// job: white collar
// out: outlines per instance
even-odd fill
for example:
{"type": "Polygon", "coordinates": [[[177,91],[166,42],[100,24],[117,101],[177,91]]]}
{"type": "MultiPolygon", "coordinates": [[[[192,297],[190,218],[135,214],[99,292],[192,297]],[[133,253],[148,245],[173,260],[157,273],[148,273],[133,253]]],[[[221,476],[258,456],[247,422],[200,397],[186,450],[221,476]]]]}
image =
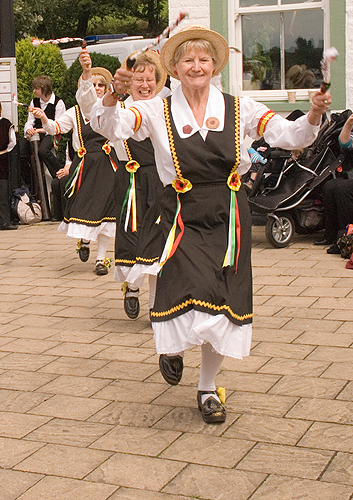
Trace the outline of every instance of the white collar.
{"type": "Polygon", "coordinates": [[[54,104],[55,102],[55,95],[56,94],[52,93],[49,100],[46,102],[40,98],[40,103],[46,105],[50,104],[48,103],[54,104]]]}
{"type": "Polygon", "coordinates": [[[171,104],[171,109],[174,121],[177,131],[181,138],[187,138],[199,131],[204,138],[206,137],[209,130],[218,131],[222,131],[224,127],[225,105],[223,95],[214,85],[210,84],[210,91],[205,114],[204,121],[202,127],[198,125],[186,99],[182,91],[181,85],[178,86],[172,95],[171,104]],[[207,127],[206,124],[208,118],[214,118],[218,119],[218,126],[212,129],[207,127]],[[190,127],[183,128],[188,125],[190,127]]]}

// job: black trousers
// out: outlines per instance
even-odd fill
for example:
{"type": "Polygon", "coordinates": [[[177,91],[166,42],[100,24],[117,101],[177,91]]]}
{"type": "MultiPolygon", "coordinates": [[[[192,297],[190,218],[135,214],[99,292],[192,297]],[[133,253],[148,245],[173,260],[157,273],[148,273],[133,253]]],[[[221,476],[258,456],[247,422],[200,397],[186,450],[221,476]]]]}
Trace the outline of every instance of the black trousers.
{"type": "Polygon", "coordinates": [[[353,179],[348,179],[338,178],[329,180],[323,187],[322,194],[324,209],[325,239],[333,242],[344,233],[346,226],[353,223],[353,179]]]}
{"type": "Polygon", "coordinates": [[[53,203],[52,210],[53,214],[53,218],[58,221],[63,219],[64,216],[67,199],[64,195],[65,191],[65,187],[69,177],[68,175],[59,179],[56,177],[53,179],[51,187],[52,187],[53,203]]]}
{"type": "MultiPolygon", "coordinates": [[[[53,145],[53,139],[51,135],[40,134],[41,139],[38,150],[39,159],[44,162],[53,178],[55,178],[57,171],[62,167],[57,157],[52,153],[53,145]]],[[[32,154],[30,142],[24,137],[20,142],[20,150],[21,172],[23,180],[27,186],[31,186],[33,184],[33,180],[31,158],[32,154]]]]}

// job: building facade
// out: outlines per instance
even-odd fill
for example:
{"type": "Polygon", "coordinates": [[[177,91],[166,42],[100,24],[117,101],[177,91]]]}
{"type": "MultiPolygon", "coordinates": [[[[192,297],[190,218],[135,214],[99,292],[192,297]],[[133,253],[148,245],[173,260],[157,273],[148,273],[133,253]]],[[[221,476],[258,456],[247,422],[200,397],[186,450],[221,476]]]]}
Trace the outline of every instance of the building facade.
{"type": "Polygon", "coordinates": [[[353,66],[350,62],[353,50],[353,0],[193,0],[169,0],[169,11],[170,21],[174,20],[181,10],[188,11],[189,17],[183,24],[201,24],[217,31],[226,38],[230,46],[240,49],[241,54],[231,50],[229,62],[222,74],[222,86],[225,91],[235,95],[248,95],[266,104],[275,111],[285,114],[295,109],[306,111],[310,108],[310,91],[319,87],[322,77],[320,62],[323,50],[334,45],[340,54],[331,67],[331,90],[333,102],[332,109],[338,111],[348,108],[353,109],[353,66]],[[293,97],[295,93],[295,102],[291,102],[293,97]]]}

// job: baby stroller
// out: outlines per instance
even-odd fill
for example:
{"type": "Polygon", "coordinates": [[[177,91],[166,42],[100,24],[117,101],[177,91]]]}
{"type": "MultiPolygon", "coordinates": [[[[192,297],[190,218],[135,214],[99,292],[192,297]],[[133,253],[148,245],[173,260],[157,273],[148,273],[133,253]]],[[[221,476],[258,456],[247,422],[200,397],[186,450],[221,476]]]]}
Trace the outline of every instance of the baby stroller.
{"type": "MultiPolygon", "coordinates": [[[[267,163],[260,166],[254,182],[248,194],[248,199],[251,211],[257,214],[267,214],[267,221],[265,231],[268,242],[273,246],[278,248],[287,247],[296,233],[302,234],[315,232],[323,228],[323,209],[320,194],[323,183],[342,169],[346,154],[341,152],[338,142],[338,137],[345,122],[352,112],[350,109],[338,114],[332,114],[330,120],[326,120],[322,126],[315,142],[297,157],[292,152],[276,148],[271,148],[267,163]]],[[[246,178],[242,180],[246,182],[246,178]]]]}

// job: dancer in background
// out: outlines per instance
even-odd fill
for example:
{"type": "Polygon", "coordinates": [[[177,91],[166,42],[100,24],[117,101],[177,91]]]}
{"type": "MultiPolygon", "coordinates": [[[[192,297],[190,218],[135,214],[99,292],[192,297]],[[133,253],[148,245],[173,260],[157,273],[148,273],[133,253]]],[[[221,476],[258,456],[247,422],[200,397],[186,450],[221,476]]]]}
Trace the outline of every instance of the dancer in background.
{"type": "MultiPolygon", "coordinates": [[[[34,108],[33,115],[41,120],[45,131],[52,135],[73,131],[72,144],[76,153],[69,170],[69,176],[66,188],[67,203],[65,209],[64,219],[59,227],[59,231],[66,233],[67,237],[79,240],[77,251],[82,262],[86,262],[90,254],[90,241],[97,241],[97,254],[94,272],[99,276],[106,275],[111,264],[106,254],[111,238],[115,237],[116,211],[116,206],[114,194],[114,180],[117,167],[117,158],[114,150],[107,139],[91,129],[88,117],[81,111],[80,107],[76,105],[68,110],[57,120],[49,120],[41,109],[34,108]]],[[[113,76],[106,68],[95,67],[91,69],[93,86],[98,97],[103,97],[113,76]]]]}
{"type": "MultiPolygon", "coordinates": [[[[160,204],[163,188],[158,176],[155,163],[154,152],[150,139],[146,138],[142,143],[132,139],[125,141],[119,141],[117,148],[120,164],[115,177],[115,192],[118,206],[117,229],[115,243],[115,280],[123,283],[122,289],[124,296],[124,311],[130,319],[136,319],[140,313],[139,292],[147,273],[149,280],[149,309],[153,307],[155,294],[156,276],[159,271],[158,261],[163,247],[163,240],[159,224],[160,204]]],[[[134,68],[134,76],[129,89],[127,99],[122,102],[121,106],[127,108],[133,105],[133,101],[143,101],[152,99],[163,90],[166,82],[167,74],[161,65],[159,55],[153,51],[148,51],[143,53],[132,53],[129,57],[136,57],[134,68]]],[[[80,61],[83,68],[82,83],[76,97],[83,110],[90,112],[90,101],[97,101],[90,88],[90,80],[86,79],[85,67],[89,68],[91,64],[89,53],[84,49],[80,56],[80,61]]],[[[126,69],[126,59],[121,67],[126,69]]]]}

